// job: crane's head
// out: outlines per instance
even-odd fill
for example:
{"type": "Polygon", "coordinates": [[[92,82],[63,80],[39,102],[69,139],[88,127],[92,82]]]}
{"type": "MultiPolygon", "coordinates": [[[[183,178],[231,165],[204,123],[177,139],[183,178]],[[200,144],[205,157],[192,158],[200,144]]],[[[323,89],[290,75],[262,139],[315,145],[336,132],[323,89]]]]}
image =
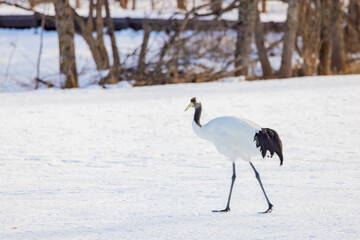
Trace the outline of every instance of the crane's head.
{"type": "Polygon", "coordinates": [[[196,108],[201,105],[201,103],[197,101],[196,97],[192,97],[194,98],[191,98],[190,103],[185,110],[186,112],[189,108],[193,107],[196,108]]]}

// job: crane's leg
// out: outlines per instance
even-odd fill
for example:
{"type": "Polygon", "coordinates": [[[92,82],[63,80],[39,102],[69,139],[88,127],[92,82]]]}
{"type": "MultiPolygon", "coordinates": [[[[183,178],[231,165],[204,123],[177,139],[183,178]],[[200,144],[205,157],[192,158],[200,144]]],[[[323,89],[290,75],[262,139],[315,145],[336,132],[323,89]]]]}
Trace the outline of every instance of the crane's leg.
{"type": "Polygon", "coordinates": [[[227,205],[225,209],[221,210],[213,210],[213,212],[226,212],[230,211],[230,201],[232,193],[233,186],[236,178],[235,165],[234,161],[233,163],[233,172],[231,185],[229,194],[228,199],[227,205]]]}
{"type": "Polygon", "coordinates": [[[273,206],[270,202],[267,196],[261,181],[259,173],[257,171],[252,163],[250,161],[250,164],[255,173],[256,178],[258,181],[264,194],[264,195],[269,206],[267,210],[264,212],[260,212],[263,213],[270,213],[272,211],[273,207],[273,206]]]}

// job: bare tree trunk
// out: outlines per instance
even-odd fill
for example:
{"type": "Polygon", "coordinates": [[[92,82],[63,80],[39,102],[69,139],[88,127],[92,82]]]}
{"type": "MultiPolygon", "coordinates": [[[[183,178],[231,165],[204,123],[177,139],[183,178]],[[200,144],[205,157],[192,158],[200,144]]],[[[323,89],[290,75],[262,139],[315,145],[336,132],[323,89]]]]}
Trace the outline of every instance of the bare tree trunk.
{"type": "Polygon", "coordinates": [[[241,75],[248,76],[248,67],[250,62],[251,44],[253,36],[253,30],[255,26],[257,6],[258,0],[244,0],[240,2],[238,9],[239,16],[238,14],[237,38],[235,54],[235,68],[241,68],[240,70],[236,71],[235,75],[237,76],[241,75]]]}
{"type": "Polygon", "coordinates": [[[332,15],[334,18],[334,23],[335,21],[334,27],[332,43],[333,47],[332,50],[332,56],[331,67],[334,73],[345,74],[347,73],[346,58],[345,50],[344,37],[343,21],[342,14],[341,3],[339,0],[335,0],[333,4],[333,10],[332,15]]]}
{"type": "Polygon", "coordinates": [[[331,41],[324,41],[321,46],[320,48],[319,55],[319,65],[318,74],[321,75],[331,75],[331,67],[330,69],[331,63],[331,58],[332,46],[331,41]]]}
{"type": "Polygon", "coordinates": [[[112,50],[113,56],[113,64],[110,70],[110,72],[105,82],[100,81],[100,83],[98,84],[109,83],[113,84],[118,82],[119,81],[119,77],[121,70],[120,60],[116,43],[114,32],[114,28],[113,21],[111,17],[109,7],[108,0],[104,0],[106,14],[106,18],[108,29],[108,33],[110,37],[111,41],[112,50]]]}
{"type": "MultiPolygon", "coordinates": [[[[94,27],[93,15],[94,5],[93,0],[89,0],[89,15],[87,21],[86,21],[81,17],[74,11],[73,12],[76,22],[80,29],[77,30],[77,33],[81,35],[87,43],[92,54],[95,63],[98,70],[104,70],[109,69],[110,65],[109,62],[109,58],[104,44],[103,37],[103,22],[101,14],[97,14],[98,18],[96,22],[98,33],[96,37],[93,35],[94,27]]],[[[97,7],[97,11],[101,13],[101,6],[97,7]]]]}
{"type": "Polygon", "coordinates": [[[360,1],[358,0],[350,0],[348,9],[347,22],[345,29],[346,29],[346,34],[344,38],[346,43],[346,48],[347,52],[356,53],[360,51],[360,1]]]}
{"type": "Polygon", "coordinates": [[[74,24],[74,19],[72,13],[72,9],[69,4],[69,0],[54,0],[55,14],[56,14],[55,19],[56,28],[58,33],[59,44],[60,62],[60,72],[66,76],[66,79],[64,85],[65,88],[71,88],[78,87],[77,73],[76,66],[75,54],[74,39],[74,31],[75,33],[74,24]]]}
{"type": "Polygon", "coordinates": [[[331,73],[331,56],[332,46],[331,39],[333,23],[331,20],[331,6],[332,0],[322,0],[321,13],[321,44],[319,52],[319,61],[318,74],[321,75],[330,75],[331,73]]]}
{"type": "Polygon", "coordinates": [[[350,0],[349,5],[349,9],[348,11],[349,17],[352,21],[357,27],[357,31],[359,31],[360,33],[360,1],[358,0],[350,0]]]}
{"type": "Polygon", "coordinates": [[[129,0],[119,0],[120,4],[120,5],[123,9],[127,9],[128,1],[129,0]]]}
{"type": "Polygon", "coordinates": [[[267,13],[267,1],[266,0],[262,0],[262,8],[261,12],[265,13],[266,11],[267,13]]]}
{"type": "Polygon", "coordinates": [[[257,49],[258,54],[261,65],[262,66],[263,76],[264,79],[269,79],[273,77],[272,72],[272,68],[266,54],[267,52],[264,43],[263,25],[260,20],[259,11],[257,11],[256,18],[255,38],[257,49]]]}
{"type": "Polygon", "coordinates": [[[42,15],[41,22],[41,26],[40,41],[40,45],[38,57],[37,64],[36,78],[34,79],[36,80],[35,89],[38,89],[40,77],[40,68],[41,58],[43,47],[43,35],[45,23],[45,15],[42,15]]]}
{"type": "Polygon", "coordinates": [[[319,53],[320,43],[321,18],[321,14],[320,10],[321,6],[320,0],[303,0],[300,12],[301,14],[300,18],[302,22],[301,21],[300,28],[300,33],[302,37],[302,46],[303,68],[303,72],[305,76],[313,76],[317,69],[317,62],[319,53]]]}
{"type": "Polygon", "coordinates": [[[136,0],[132,0],[132,10],[135,10],[136,8],[136,0]]]}
{"type": "Polygon", "coordinates": [[[102,7],[104,4],[104,0],[97,0],[96,7],[96,19],[95,17],[96,25],[96,46],[99,50],[102,66],[101,70],[108,69],[110,65],[109,63],[109,59],[107,51],[105,45],[103,35],[104,24],[102,14],[102,7]]]}
{"type": "Polygon", "coordinates": [[[210,7],[213,13],[218,14],[219,14],[222,8],[222,0],[210,0],[210,5],[211,3],[210,7]]]}
{"type": "Polygon", "coordinates": [[[86,34],[81,34],[88,45],[91,52],[97,68],[97,70],[105,70],[109,68],[110,67],[108,55],[106,50],[105,46],[103,46],[99,45],[97,41],[92,37],[92,33],[90,32],[86,34]]]}
{"type": "Polygon", "coordinates": [[[177,0],[177,7],[182,10],[186,10],[187,9],[186,6],[186,0],[177,0]]]}
{"type": "Polygon", "coordinates": [[[141,49],[140,56],[139,54],[138,69],[139,81],[143,81],[144,79],[145,65],[145,61],[147,49],[148,41],[150,36],[151,30],[145,19],[145,22],[143,23],[144,35],[142,44],[141,49]]]}
{"type": "Polygon", "coordinates": [[[287,78],[292,77],[292,58],[295,47],[297,34],[298,23],[298,19],[299,1],[297,0],[289,0],[288,5],[287,15],[287,19],[285,25],[285,29],[283,41],[283,48],[281,64],[280,69],[278,74],[280,78],[287,78]]]}
{"type": "Polygon", "coordinates": [[[76,0],[76,5],[74,6],[78,9],[81,8],[81,0],[76,0]]]}

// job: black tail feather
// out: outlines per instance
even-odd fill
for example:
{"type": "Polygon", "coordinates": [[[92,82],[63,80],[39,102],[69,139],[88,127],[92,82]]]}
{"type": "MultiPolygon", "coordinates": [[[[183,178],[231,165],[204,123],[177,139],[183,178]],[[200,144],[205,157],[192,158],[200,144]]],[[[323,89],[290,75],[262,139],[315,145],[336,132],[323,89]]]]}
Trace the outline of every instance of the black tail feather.
{"type": "Polygon", "coordinates": [[[263,159],[266,155],[267,150],[268,151],[270,152],[270,155],[272,158],[275,152],[279,157],[280,161],[280,167],[283,163],[282,144],[282,143],[280,138],[276,131],[272,129],[268,128],[263,128],[258,132],[260,133],[256,133],[254,137],[254,141],[256,142],[256,147],[260,147],[260,151],[262,155],[263,159]]]}

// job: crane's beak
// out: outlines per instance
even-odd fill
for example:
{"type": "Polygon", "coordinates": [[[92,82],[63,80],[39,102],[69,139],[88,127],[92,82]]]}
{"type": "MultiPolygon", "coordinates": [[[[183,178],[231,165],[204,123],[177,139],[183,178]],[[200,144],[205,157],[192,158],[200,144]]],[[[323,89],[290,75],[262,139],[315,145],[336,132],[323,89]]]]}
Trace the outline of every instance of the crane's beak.
{"type": "Polygon", "coordinates": [[[193,103],[190,103],[185,110],[186,112],[189,108],[193,107],[193,103]]]}

